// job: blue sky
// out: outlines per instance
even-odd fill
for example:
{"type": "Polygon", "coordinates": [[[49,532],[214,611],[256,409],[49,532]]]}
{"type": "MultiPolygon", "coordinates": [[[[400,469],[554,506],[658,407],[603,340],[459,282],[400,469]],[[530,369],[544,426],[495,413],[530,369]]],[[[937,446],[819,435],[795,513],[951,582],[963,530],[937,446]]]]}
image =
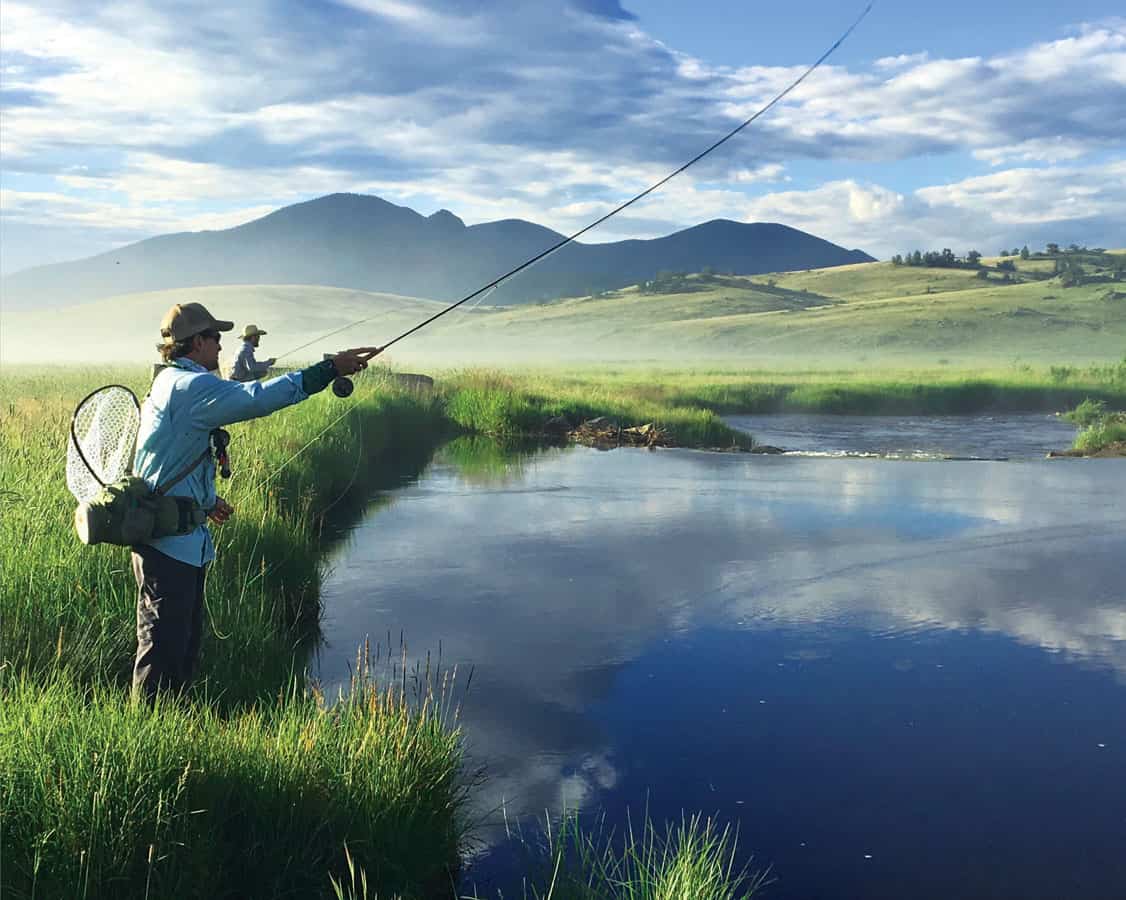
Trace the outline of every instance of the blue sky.
{"type": "MultiPolygon", "coordinates": [[[[245,1],[226,9],[202,0],[89,4],[65,0],[5,0],[0,55],[0,268],[3,272],[92,253],[165,232],[230,227],[287,204],[339,190],[376,194],[426,213],[447,207],[469,223],[519,216],[564,231],[576,229],[664,175],[756,109],[824,50],[863,8],[816,0],[771,4],[722,0],[433,0],[245,1]]],[[[782,222],[882,257],[911,248],[998,249],[1050,241],[1126,247],[1126,19],[1109,3],[955,3],[928,6],[880,3],[835,57],[773,111],[692,171],[587,237],[592,240],[652,237],[713,218],[782,222]]]]}

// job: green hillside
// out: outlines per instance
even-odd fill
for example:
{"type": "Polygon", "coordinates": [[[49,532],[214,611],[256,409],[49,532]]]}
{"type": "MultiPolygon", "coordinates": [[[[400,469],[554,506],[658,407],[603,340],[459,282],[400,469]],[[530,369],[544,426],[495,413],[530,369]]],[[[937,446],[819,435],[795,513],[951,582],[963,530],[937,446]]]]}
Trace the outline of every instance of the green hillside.
{"type": "MultiPolygon", "coordinates": [[[[672,363],[713,360],[770,367],[972,366],[1119,360],[1126,351],[1126,282],[1114,266],[1126,251],[1072,259],[1082,277],[1054,276],[1055,259],[1006,260],[1011,270],[997,268],[998,259],[984,259],[982,268],[933,268],[875,263],[757,276],[667,273],[651,282],[618,291],[531,306],[498,308],[469,304],[392,348],[396,359],[447,365],[645,360],[672,363]]],[[[296,362],[345,345],[382,344],[445,307],[435,301],[331,288],[295,286],[229,286],[128,295],[56,312],[5,314],[0,339],[0,355],[6,361],[40,357],[45,344],[64,347],[69,360],[150,357],[159,319],[171,302],[200,299],[217,315],[268,329],[261,356],[277,355],[322,334],[364,319],[370,320],[324,340],[285,361],[296,362]]]]}
{"type": "Polygon", "coordinates": [[[544,356],[648,358],[732,358],[778,366],[819,364],[847,366],[859,363],[897,365],[965,364],[1120,359],[1126,350],[1126,282],[1114,281],[1109,265],[1085,265],[1087,283],[1067,288],[1052,272],[1053,259],[1014,260],[1014,271],[1000,271],[992,258],[980,270],[932,268],[873,263],[751,277],[692,275],[597,296],[477,316],[462,326],[459,339],[468,347],[486,343],[497,352],[522,353],[521,348],[537,348],[544,356]]]}

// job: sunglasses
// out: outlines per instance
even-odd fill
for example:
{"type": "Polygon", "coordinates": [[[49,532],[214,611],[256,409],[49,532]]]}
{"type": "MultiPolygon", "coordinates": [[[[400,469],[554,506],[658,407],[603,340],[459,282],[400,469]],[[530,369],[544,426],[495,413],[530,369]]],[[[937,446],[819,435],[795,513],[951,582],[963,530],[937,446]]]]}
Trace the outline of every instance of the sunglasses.
{"type": "Polygon", "coordinates": [[[219,342],[221,338],[221,333],[214,330],[207,330],[199,333],[200,337],[204,339],[211,339],[219,342]]]}

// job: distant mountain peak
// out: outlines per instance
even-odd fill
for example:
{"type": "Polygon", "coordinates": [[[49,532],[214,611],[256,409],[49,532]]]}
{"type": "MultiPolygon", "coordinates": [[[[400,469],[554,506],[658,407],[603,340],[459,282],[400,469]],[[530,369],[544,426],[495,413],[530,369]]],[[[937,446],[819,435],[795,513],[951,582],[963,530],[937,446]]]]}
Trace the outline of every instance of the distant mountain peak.
{"type": "Polygon", "coordinates": [[[442,208],[427,217],[430,222],[436,225],[451,229],[463,229],[466,227],[463,220],[449,210],[442,208]]]}

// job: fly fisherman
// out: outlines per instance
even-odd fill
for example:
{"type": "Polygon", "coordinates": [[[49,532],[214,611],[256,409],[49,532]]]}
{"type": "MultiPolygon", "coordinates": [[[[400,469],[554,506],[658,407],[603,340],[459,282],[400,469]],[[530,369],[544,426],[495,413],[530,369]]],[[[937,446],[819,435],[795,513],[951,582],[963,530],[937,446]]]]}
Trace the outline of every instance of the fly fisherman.
{"type": "MultiPolygon", "coordinates": [[[[162,343],[157,345],[166,366],[155,378],[142,408],[133,471],[153,488],[164,484],[168,496],[191,497],[215,524],[225,523],[234,509],[215,493],[215,465],[211,452],[213,430],[229,424],[264,416],[304,400],[328,386],[336,377],[364,370],[379,348],[353,348],[305,369],[263,382],[237,383],[216,377],[221,333],[233,329],[233,322],[215,319],[201,304],[195,302],[172,306],[161,323],[162,343]]],[[[137,609],[137,645],[133,682],[134,696],[152,699],[159,689],[183,690],[191,681],[201,642],[205,570],[215,554],[207,524],[200,524],[191,533],[158,538],[132,548],[132,563],[139,590],[137,609]]]]}
{"type": "Polygon", "coordinates": [[[259,329],[257,325],[249,324],[244,329],[240,337],[243,342],[233,365],[230,375],[231,380],[241,382],[247,382],[256,380],[266,375],[270,367],[276,362],[276,358],[270,358],[260,363],[255,360],[255,351],[259,345],[261,336],[265,336],[267,332],[259,329]]]}

